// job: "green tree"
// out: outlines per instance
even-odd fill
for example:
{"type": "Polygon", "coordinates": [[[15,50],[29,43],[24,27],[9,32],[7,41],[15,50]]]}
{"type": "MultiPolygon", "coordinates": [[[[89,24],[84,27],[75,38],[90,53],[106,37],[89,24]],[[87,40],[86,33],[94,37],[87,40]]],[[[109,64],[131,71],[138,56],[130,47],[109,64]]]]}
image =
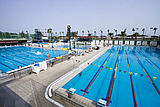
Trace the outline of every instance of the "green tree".
{"type": "Polygon", "coordinates": [[[96,31],[94,31],[94,36],[96,36],[96,31]]]}
{"type": "Polygon", "coordinates": [[[135,32],[135,29],[133,27],[132,31],[134,35],[135,32]]]}
{"type": "Polygon", "coordinates": [[[108,36],[110,31],[109,29],[108,29],[107,28],[108,36]]]}
{"type": "Polygon", "coordinates": [[[23,31],[19,33],[19,34],[21,38],[25,38],[25,35],[23,31]]]}
{"type": "Polygon", "coordinates": [[[117,36],[117,30],[115,28],[114,30],[116,34],[115,36],[117,36]]]}
{"type": "Polygon", "coordinates": [[[61,36],[61,32],[59,32],[59,36],[61,36]]]}
{"type": "Polygon", "coordinates": [[[128,29],[124,29],[124,31],[121,31],[121,35],[123,39],[123,41],[126,35],[126,30],[128,29]]]}
{"type": "Polygon", "coordinates": [[[55,33],[57,37],[57,32],[55,32],[55,33]]]}
{"type": "Polygon", "coordinates": [[[64,32],[62,32],[62,33],[64,37],[64,32]]]}
{"type": "Polygon", "coordinates": [[[142,34],[144,35],[145,28],[143,28],[142,31],[143,33],[142,34]]]}
{"type": "Polygon", "coordinates": [[[88,29],[88,32],[87,30],[89,36],[90,32],[88,29]]]}
{"type": "Polygon", "coordinates": [[[158,28],[155,27],[153,28],[154,32],[154,37],[158,28]]]}
{"type": "Polygon", "coordinates": [[[84,30],[82,30],[82,36],[84,36],[84,30]]]}
{"type": "Polygon", "coordinates": [[[104,31],[100,30],[101,34],[101,39],[102,41],[103,32],[104,31]]]}
{"type": "Polygon", "coordinates": [[[111,33],[109,32],[108,34],[111,39],[112,39],[113,33],[111,33]]]}

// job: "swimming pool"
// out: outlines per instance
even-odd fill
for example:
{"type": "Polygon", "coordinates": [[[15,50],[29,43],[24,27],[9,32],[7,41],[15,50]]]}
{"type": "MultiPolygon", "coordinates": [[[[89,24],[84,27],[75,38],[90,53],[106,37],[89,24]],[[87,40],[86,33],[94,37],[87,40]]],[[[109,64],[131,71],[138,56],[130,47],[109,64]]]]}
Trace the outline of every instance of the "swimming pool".
{"type": "Polygon", "coordinates": [[[107,102],[107,106],[114,107],[159,107],[160,103],[160,50],[159,50],[155,48],[146,47],[126,46],[113,46],[112,48],[107,51],[95,61],[94,62],[89,64],[89,66],[62,87],[68,90],[71,88],[77,89],[75,93],[92,100],[96,102],[100,99],[102,99],[106,101],[107,102]]]}
{"type": "Polygon", "coordinates": [[[16,69],[20,66],[22,67],[27,66],[31,64],[43,61],[46,59],[48,59],[47,54],[47,52],[50,56],[50,58],[55,57],[56,57],[67,54],[68,52],[69,51],[55,50],[51,49],[50,51],[50,49],[34,48],[22,46],[16,46],[12,47],[1,47],[0,50],[0,69],[3,73],[7,73],[9,71],[16,69]]]}

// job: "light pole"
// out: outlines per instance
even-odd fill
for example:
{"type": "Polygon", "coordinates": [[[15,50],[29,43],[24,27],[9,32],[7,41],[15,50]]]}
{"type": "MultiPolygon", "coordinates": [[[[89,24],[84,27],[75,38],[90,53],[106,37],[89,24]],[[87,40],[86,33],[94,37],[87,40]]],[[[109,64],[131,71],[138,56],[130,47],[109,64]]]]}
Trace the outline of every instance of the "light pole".
{"type": "Polygon", "coordinates": [[[38,45],[40,48],[39,39],[39,31],[37,29],[37,35],[38,45]]]}
{"type": "Polygon", "coordinates": [[[3,38],[4,34],[2,31],[2,41],[4,37],[3,38]]]}
{"type": "Polygon", "coordinates": [[[50,28],[51,39],[52,47],[53,49],[53,38],[52,33],[52,29],[50,28]]]}
{"type": "Polygon", "coordinates": [[[30,46],[29,41],[29,34],[27,30],[26,33],[27,31],[28,42],[28,46],[30,46]]]}
{"type": "Polygon", "coordinates": [[[70,33],[71,29],[70,24],[69,26],[68,24],[67,29],[69,36],[69,50],[71,50],[71,40],[70,42],[71,36],[71,31],[70,33]]]}

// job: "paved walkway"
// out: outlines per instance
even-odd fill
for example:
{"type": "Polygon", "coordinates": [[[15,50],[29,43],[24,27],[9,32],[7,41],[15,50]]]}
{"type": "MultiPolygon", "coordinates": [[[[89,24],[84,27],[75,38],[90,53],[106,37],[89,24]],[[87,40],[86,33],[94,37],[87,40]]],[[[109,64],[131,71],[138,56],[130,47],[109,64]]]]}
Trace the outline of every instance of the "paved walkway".
{"type": "Polygon", "coordinates": [[[101,52],[104,48],[99,49],[101,50],[95,50],[91,53],[85,54],[85,56],[77,56],[73,61],[72,59],[68,60],[65,61],[48,68],[47,71],[43,71],[39,73],[41,74],[33,74],[20,79],[15,80],[7,84],[0,87],[0,107],[40,107],[53,107],[55,106],[45,99],[44,95],[46,87],[52,82],[61,76],[75,68],[82,63],[78,63],[74,60],[78,60],[85,61],[96,55],[97,53],[101,52]]]}

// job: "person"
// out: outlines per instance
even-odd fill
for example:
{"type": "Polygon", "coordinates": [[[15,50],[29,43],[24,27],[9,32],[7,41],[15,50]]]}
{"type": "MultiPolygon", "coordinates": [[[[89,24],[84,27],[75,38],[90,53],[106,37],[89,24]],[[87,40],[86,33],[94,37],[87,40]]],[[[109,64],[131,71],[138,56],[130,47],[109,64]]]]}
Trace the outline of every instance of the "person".
{"type": "Polygon", "coordinates": [[[48,52],[47,54],[48,58],[48,60],[50,60],[50,56],[48,52]]]}

